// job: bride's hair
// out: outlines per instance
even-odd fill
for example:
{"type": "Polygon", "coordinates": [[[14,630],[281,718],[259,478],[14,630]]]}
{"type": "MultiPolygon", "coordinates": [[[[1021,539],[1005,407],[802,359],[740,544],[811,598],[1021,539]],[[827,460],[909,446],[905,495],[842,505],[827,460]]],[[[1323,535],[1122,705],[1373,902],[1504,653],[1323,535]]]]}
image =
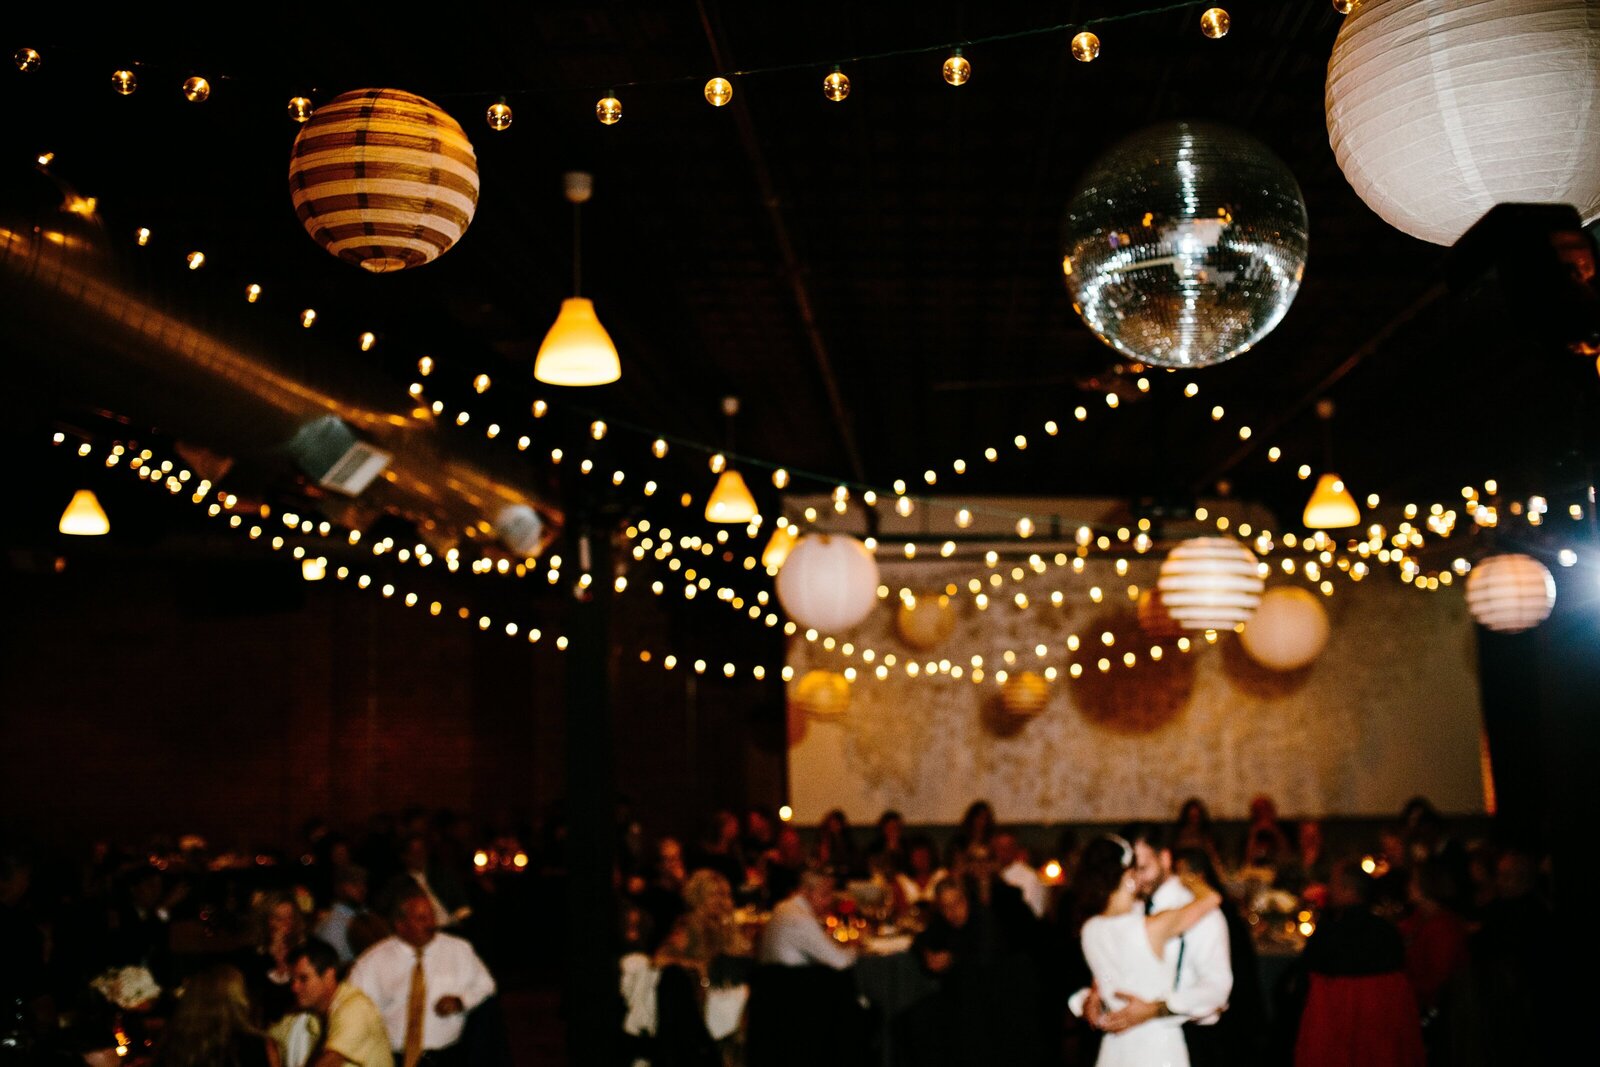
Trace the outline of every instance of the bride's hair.
{"type": "Polygon", "coordinates": [[[1104,911],[1110,898],[1118,887],[1132,860],[1132,850],[1124,839],[1108,836],[1095,839],[1086,846],[1080,859],[1072,884],[1074,928],[1081,928],[1084,922],[1104,911]]]}

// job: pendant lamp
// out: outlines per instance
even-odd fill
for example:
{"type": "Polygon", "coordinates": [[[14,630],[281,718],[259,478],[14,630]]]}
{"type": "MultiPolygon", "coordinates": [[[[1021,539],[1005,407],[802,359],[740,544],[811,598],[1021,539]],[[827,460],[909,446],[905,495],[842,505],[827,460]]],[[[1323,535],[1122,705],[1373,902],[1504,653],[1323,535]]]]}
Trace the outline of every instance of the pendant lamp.
{"type": "Polygon", "coordinates": [[[58,529],[63,534],[75,536],[101,536],[109,533],[110,525],[106,514],[94,493],[88,489],[78,489],[59,520],[58,529]]]}
{"type": "MultiPolygon", "coordinates": [[[[758,515],[758,507],[744,480],[737,470],[729,466],[721,469],[719,478],[707,501],[704,518],[713,523],[748,523],[758,515]]],[[[723,411],[727,421],[726,438],[731,452],[733,439],[733,420],[739,409],[738,397],[729,396],[723,398],[723,411]]]]}
{"type": "MultiPolygon", "coordinates": [[[[1338,529],[1358,526],[1361,521],[1360,510],[1342,479],[1330,470],[1324,470],[1304,509],[1303,522],[1308,529],[1338,529]]],[[[1333,400],[1325,398],[1318,401],[1317,414],[1322,421],[1324,435],[1325,467],[1331,469],[1331,421],[1334,411],[1333,400]]]]}
{"type": "Polygon", "coordinates": [[[573,204],[574,266],[573,296],[563,301],[557,318],[542,342],[537,355],[534,370],[535,379],[546,384],[572,386],[591,386],[605,384],[619,380],[621,373],[617,350],[608,333],[598,319],[592,301],[579,295],[581,288],[580,206],[592,197],[592,176],[583,172],[567,172],[564,185],[566,198],[573,204]]]}

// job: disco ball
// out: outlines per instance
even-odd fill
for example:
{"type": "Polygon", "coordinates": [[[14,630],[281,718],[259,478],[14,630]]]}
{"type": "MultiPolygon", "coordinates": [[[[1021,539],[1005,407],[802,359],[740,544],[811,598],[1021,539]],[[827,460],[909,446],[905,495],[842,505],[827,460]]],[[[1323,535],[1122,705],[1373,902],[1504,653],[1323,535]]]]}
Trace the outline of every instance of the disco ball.
{"type": "Polygon", "coordinates": [[[1117,144],[1094,163],[1070,199],[1065,216],[1062,267],[1075,311],[1099,338],[1130,359],[1163,367],[1197,367],[1220,363],[1246,351],[1276,326],[1291,305],[1302,277],[1307,251],[1307,216],[1298,183],[1286,165],[1264,145],[1239,131],[1216,125],[1176,122],[1148,128],[1117,144]]]}

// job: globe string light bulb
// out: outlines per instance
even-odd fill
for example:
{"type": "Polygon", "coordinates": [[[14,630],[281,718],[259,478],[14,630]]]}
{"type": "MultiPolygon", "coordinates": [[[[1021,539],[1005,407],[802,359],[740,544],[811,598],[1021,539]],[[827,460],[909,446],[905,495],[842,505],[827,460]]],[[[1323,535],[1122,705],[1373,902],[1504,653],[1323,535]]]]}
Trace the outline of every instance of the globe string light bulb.
{"type": "Polygon", "coordinates": [[[1088,63],[1097,58],[1100,52],[1100,41],[1097,35],[1092,32],[1086,30],[1080,32],[1073,37],[1071,43],[1071,51],[1074,58],[1081,62],[1088,63]]]}
{"type": "Polygon", "coordinates": [[[19,71],[26,73],[37,71],[41,67],[42,57],[34,48],[24,47],[15,52],[13,58],[19,71]]]}
{"type": "Polygon", "coordinates": [[[1200,22],[1203,34],[1210,39],[1220,39],[1228,34],[1231,24],[1230,16],[1225,9],[1218,7],[1212,7],[1203,12],[1200,22]]]}
{"type": "Polygon", "coordinates": [[[491,129],[497,131],[504,131],[511,126],[513,119],[512,108],[502,99],[489,106],[486,113],[486,120],[491,129]]]}
{"type": "Polygon", "coordinates": [[[718,108],[724,107],[731,101],[733,94],[733,88],[731,82],[727,79],[719,76],[708,80],[704,88],[704,97],[711,106],[718,108]]]}
{"type": "Polygon", "coordinates": [[[1332,0],[1332,5],[1335,11],[1341,15],[1347,15],[1355,8],[1356,0],[1332,0]]]}
{"type": "Polygon", "coordinates": [[[971,64],[962,54],[961,50],[957,47],[950,57],[945,60],[942,67],[942,77],[949,85],[958,87],[967,83],[971,76],[971,64]]]}
{"type": "Polygon", "coordinates": [[[833,102],[841,102],[848,97],[851,87],[849,77],[843,73],[841,69],[836,66],[831,73],[826,76],[823,83],[823,91],[826,98],[833,102]]]}
{"type": "Polygon", "coordinates": [[[209,83],[205,78],[198,76],[191,76],[182,84],[182,91],[185,98],[191,102],[199,103],[206,101],[209,97],[211,90],[209,83]]]}
{"type": "Polygon", "coordinates": [[[608,94],[596,103],[596,114],[599,121],[605,125],[613,125],[621,121],[622,115],[622,105],[619,99],[613,94],[608,94]]]}
{"type": "Polygon", "coordinates": [[[296,123],[305,123],[311,118],[314,108],[311,100],[303,96],[294,96],[287,102],[286,110],[289,118],[296,123]]]}
{"type": "Polygon", "coordinates": [[[137,87],[137,79],[133,71],[126,69],[119,69],[112,74],[112,81],[113,89],[120,95],[127,96],[132,94],[137,87]]]}

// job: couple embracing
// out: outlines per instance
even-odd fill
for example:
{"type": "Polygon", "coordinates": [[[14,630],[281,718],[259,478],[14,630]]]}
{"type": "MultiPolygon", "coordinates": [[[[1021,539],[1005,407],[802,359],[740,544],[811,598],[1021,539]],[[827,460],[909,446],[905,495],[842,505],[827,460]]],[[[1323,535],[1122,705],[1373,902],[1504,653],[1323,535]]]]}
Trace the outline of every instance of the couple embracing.
{"type": "Polygon", "coordinates": [[[1071,1009],[1104,1034],[1096,1067],[1207,1067],[1216,1060],[1216,1023],[1227,1006],[1233,984],[1228,929],[1220,910],[1223,897],[1202,871],[1181,863],[1176,873],[1165,827],[1144,823],[1127,828],[1122,835],[1097,839],[1084,848],[1073,885],[1083,953],[1094,983],[1071,998],[1071,1009]]]}

